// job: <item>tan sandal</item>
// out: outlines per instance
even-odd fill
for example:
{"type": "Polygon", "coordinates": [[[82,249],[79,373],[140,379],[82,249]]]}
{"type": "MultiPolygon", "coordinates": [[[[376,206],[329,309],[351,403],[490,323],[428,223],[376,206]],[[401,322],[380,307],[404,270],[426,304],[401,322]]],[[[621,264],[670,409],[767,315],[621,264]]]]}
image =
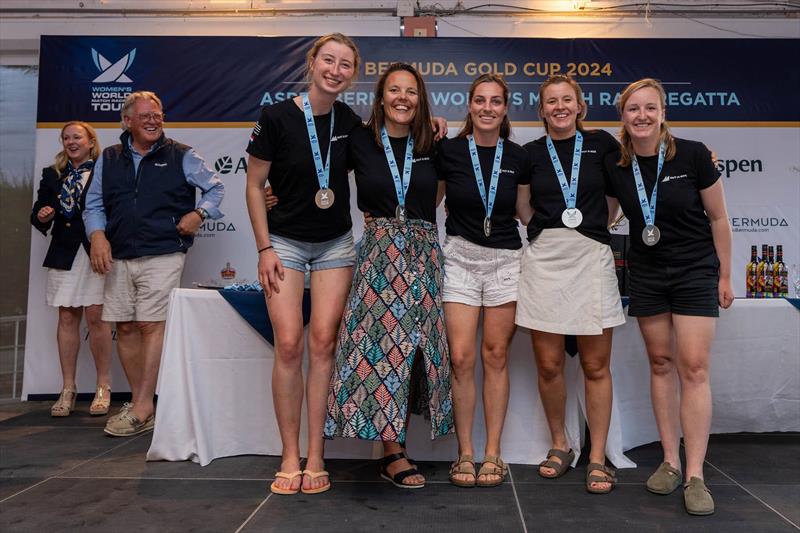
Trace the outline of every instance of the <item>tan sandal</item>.
{"type": "Polygon", "coordinates": [[[477,486],[486,488],[499,486],[504,482],[508,472],[507,466],[501,458],[500,456],[486,455],[478,473],[476,483],[477,486]],[[490,481],[482,481],[480,476],[497,476],[498,479],[490,481]]]}
{"type": "Polygon", "coordinates": [[[111,401],[111,388],[107,385],[99,385],[89,409],[90,415],[95,416],[105,415],[109,412],[111,401]]]}
{"type": "Polygon", "coordinates": [[[474,460],[472,455],[465,454],[463,455],[459,455],[456,461],[451,466],[449,473],[449,478],[451,483],[459,487],[466,488],[470,488],[475,487],[477,480],[476,470],[474,460]],[[462,475],[471,476],[471,480],[458,479],[454,477],[456,475],[462,475]]]}
{"type": "Polygon", "coordinates": [[[612,491],[617,482],[616,471],[602,464],[596,463],[588,463],[586,471],[586,488],[588,492],[595,494],[606,494],[612,491]],[[608,483],[608,488],[603,488],[593,487],[592,483],[608,483]],[[599,471],[604,475],[591,475],[591,471],[599,471]]]}
{"type": "Polygon", "coordinates": [[[571,449],[567,452],[555,448],[549,450],[547,453],[547,459],[539,464],[539,468],[537,470],[539,476],[549,479],[554,479],[562,476],[567,472],[575,458],[575,452],[571,449]],[[553,474],[547,474],[542,471],[542,467],[552,468],[556,472],[553,474]],[[558,458],[560,462],[555,461],[549,458],[554,457],[558,458]]]}
{"type": "Polygon", "coordinates": [[[75,406],[77,395],[77,391],[73,389],[64,388],[61,392],[59,399],[55,402],[51,408],[51,417],[65,417],[70,415],[75,408],[75,406]]]}
{"type": "MultiPolygon", "coordinates": [[[[286,479],[290,481],[295,478],[303,475],[303,471],[297,470],[299,471],[289,472],[289,473],[281,471],[276,472],[275,476],[276,480],[270,485],[270,491],[275,494],[284,495],[292,495],[297,494],[300,490],[300,486],[296,489],[286,488],[282,488],[277,485],[277,479],[279,478],[286,479]]],[[[302,486],[302,479],[301,484],[302,486]]]]}
{"type": "Polygon", "coordinates": [[[330,481],[330,476],[328,472],[324,470],[319,471],[315,472],[308,469],[306,469],[301,472],[305,476],[309,476],[312,480],[320,477],[327,476],[328,478],[328,483],[319,487],[315,488],[311,488],[307,489],[302,487],[302,481],[300,491],[305,494],[317,494],[325,492],[329,490],[332,485],[330,481]]]}

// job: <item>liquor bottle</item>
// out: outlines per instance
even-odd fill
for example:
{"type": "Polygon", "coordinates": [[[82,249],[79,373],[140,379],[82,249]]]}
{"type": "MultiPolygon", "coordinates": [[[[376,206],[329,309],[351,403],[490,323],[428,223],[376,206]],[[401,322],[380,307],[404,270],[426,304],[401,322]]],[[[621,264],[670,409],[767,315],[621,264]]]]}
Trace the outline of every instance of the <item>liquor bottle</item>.
{"type": "Polygon", "coordinates": [[[765,298],[766,267],[766,264],[768,260],[768,245],[762,243],[762,251],[761,256],[757,265],[756,298],[765,298]]]}
{"type": "Polygon", "coordinates": [[[764,296],[766,298],[773,298],[774,282],[774,250],[773,246],[768,246],[768,255],[767,262],[765,266],[765,273],[764,296]]]}
{"type": "Polygon", "coordinates": [[[773,291],[775,297],[788,297],[788,271],[786,265],[783,261],[783,254],[782,245],[777,245],[777,254],[776,261],[773,268],[773,291]]]}
{"type": "Polygon", "coordinates": [[[758,262],[757,249],[757,245],[751,245],[751,256],[750,261],[746,266],[746,298],[754,298],[756,295],[757,273],[758,262]]]}

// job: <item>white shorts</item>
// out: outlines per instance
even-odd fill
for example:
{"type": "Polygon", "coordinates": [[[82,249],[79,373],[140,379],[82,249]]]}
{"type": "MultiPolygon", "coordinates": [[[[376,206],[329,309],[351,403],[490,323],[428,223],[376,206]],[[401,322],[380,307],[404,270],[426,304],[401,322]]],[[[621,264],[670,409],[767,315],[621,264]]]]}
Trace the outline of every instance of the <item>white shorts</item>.
{"type": "Polygon", "coordinates": [[[496,249],[482,246],[472,243],[461,237],[447,235],[443,249],[445,259],[444,266],[443,302],[454,302],[479,307],[493,307],[517,300],[517,294],[522,250],[496,249]]]}
{"type": "Polygon", "coordinates": [[[625,320],[620,298],[612,251],[609,246],[587,237],[574,230],[565,228],[544,229],[537,238],[526,247],[523,257],[515,322],[520,326],[540,331],[568,335],[600,335],[604,329],[623,324],[625,320]]]}
{"type": "Polygon", "coordinates": [[[141,257],[133,259],[114,259],[106,282],[102,320],[112,322],[147,321],[159,322],[166,320],[169,295],[172,289],[179,287],[186,256],[182,251],[171,254],[141,257]]]}
{"type": "Polygon", "coordinates": [[[80,245],[70,270],[65,270],[49,268],[47,272],[46,291],[46,303],[51,306],[60,307],[81,307],[93,305],[102,305],[105,281],[105,276],[93,272],[89,258],[84,248],[80,245]]]}

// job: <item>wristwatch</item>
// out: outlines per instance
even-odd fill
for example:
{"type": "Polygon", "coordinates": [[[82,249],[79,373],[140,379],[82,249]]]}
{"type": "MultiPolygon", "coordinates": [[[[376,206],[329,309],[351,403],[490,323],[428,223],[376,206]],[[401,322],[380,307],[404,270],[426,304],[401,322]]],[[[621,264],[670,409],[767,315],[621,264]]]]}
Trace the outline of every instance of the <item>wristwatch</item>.
{"type": "Polygon", "coordinates": [[[201,221],[205,221],[208,216],[209,216],[207,211],[203,208],[196,208],[194,211],[200,216],[201,220],[201,221]]]}

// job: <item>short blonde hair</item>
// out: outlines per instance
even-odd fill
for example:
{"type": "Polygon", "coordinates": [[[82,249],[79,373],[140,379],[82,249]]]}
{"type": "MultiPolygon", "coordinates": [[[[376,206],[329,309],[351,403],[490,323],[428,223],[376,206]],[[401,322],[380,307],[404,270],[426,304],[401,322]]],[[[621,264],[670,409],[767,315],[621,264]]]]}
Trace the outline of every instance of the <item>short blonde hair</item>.
{"type": "MultiPolygon", "coordinates": [[[[625,106],[629,98],[636,92],[641,89],[648,88],[653,88],[658,92],[662,110],[666,110],[666,93],[662,85],[658,80],[651,78],[645,78],[634,82],[627,86],[622,93],[617,104],[617,108],[622,120],[625,106]]],[[[635,154],[631,138],[623,124],[620,131],[621,155],[617,165],[623,167],[630,166],[634,155],[635,154]]],[[[665,143],[666,147],[665,154],[665,160],[668,161],[674,158],[676,154],[676,148],[675,141],[666,119],[661,123],[659,143],[665,143]]]]}
{"type": "Polygon", "coordinates": [[[137,100],[149,100],[156,104],[163,113],[163,106],[159,97],[153,91],[137,91],[129,94],[126,98],[120,112],[122,129],[127,130],[123,117],[130,116],[130,111],[135,104],[137,100]]]}
{"type": "Polygon", "coordinates": [[[547,87],[560,83],[567,83],[575,92],[578,105],[581,107],[581,111],[576,118],[576,130],[581,132],[585,131],[582,121],[586,118],[588,111],[588,107],[584,98],[581,88],[575,79],[570,76],[565,74],[556,74],[551,76],[540,85],[539,92],[539,97],[537,107],[538,114],[542,121],[546,133],[549,133],[548,125],[546,120],[543,116],[544,104],[544,92],[547,87]]]}

